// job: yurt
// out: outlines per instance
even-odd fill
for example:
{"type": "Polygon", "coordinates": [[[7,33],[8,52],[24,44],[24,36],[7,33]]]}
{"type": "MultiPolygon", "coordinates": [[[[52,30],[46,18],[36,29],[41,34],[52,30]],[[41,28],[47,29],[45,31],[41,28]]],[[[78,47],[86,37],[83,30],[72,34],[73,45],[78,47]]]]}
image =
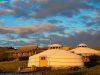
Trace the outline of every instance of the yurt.
{"type": "Polygon", "coordinates": [[[85,61],[89,61],[88,57],[92,55],[98,55],[99,56],[100,55],[100,51],[90,48],[86,45],[86,44],[82,43],[78,45],[77,46],[75,49],[70,50],[70,52],[78,54],[82,56],[83,56],[84,60],[85,61]]]}
{"type": "Polygon", "coordinates": [[[24,45],[26,46],[22,46],[18,47],[18,50],[23,51],[33,50],[37,48],[37,45],[24,45]]]}
{"type": "Polygon", "coordinates": [[[49,67],[58,68],[73,67],[75,66],[82,67],[84,66],[81,56],[70,52],[62,49],[62,46],[58,44],[52,44],[51,46],[50,44],[48,50],[45,51],[35,55],[29,57],[28,66],[29,67],[35,66],[38,67],[49,67]]]}
{"type": "Polygon", "coordinates": [[[80,44],[74,49],[73,49],[69,51],[73,52],[77,54],[90,56],[91,55],[95,55],[93,54],[98,55],[100,54],[100,51],[90,48],[86,45],[86,44],[82,43],[80,44]]]}

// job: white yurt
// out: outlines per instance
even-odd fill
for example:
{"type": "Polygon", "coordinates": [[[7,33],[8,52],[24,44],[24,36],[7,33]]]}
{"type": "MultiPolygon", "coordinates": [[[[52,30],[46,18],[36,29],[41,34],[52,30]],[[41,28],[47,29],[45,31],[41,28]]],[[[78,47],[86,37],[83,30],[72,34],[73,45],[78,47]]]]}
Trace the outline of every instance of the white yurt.
{"type": "Polygon", "coordinates": [[[70,50],[70,52],[81,55],[83,58],[83,62],[89,62],[90,61],[89,56],[94,55],[100,56],[100,51],[90,48],[86,45],[86,44],[82,43],[80,44],[74,49],[70,50]]]}
{"type": "Polygon", "coordinates": [[[72,67],[76,66],[83,67],[84,65],[82,59],[82,57],[81,56],[70,52],[65,50],[62,50],[62,46],[58,44],[52,44],[51,46],[50,44],[48,50],[45,51],[35,55],[29,57],[28,66],[29,67],[35,66],[38,67],[50,67],[59,68],[72,67]]]}
{"type": "Polygon", "coordinates": [[[86,45],[86,44],[83,43],[79,44],[75,49],[69,50],[72,52],[77,54],[90,56],[91,55],[95,55],[93,54],[98,55],[100,54],[100,51],[90,48],[86,45]]]}

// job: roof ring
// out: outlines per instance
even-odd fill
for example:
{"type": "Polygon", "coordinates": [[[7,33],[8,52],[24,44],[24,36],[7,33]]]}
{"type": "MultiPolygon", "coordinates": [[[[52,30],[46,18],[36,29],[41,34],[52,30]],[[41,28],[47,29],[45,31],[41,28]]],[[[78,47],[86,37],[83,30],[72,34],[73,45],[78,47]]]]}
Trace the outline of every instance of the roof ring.
{"type": "Polygon", "coordinates": [[[83,43],[82,43],[77,46],[78,47],[87,47],[87,45],[83,43]]]}

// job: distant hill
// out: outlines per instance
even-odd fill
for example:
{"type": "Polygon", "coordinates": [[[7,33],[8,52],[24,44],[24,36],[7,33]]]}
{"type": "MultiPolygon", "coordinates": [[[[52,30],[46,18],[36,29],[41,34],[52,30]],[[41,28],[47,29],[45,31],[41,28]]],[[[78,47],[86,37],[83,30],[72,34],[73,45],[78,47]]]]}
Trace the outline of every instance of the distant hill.
{"type": "Polygon", "coordinates": [[[17,50],[12,47],[0,47],[0,61],[4,61],[8,59],[9,57],[9,53],[12,52],[16,51],[17,50]]]}
{"type": "Polygon", "coordinates": [[[15,50],[15,48],[11,47],[0,47],[0,52],[8,51],[11,50],[15,50]]]}

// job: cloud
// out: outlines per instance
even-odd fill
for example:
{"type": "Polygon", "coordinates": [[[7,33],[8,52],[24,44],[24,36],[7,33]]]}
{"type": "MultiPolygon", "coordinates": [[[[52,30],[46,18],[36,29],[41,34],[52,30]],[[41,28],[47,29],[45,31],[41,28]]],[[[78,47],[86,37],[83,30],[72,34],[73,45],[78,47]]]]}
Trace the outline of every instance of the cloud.
{"type": "Polygon", "coordinates": [[[34,44],[38,44],[42,46],[46,46],[50,43],[49,39],[50,41],[50,38],[52,43],[57,43],[68,46],[75,46],[80,43],[85,43],[89,46],[100,46],[100,41],[99,40],[100,36],[99,32],[100,34],[100,30],[89,30],[85,31],[73,31],[73,32],[69,34],[64,34],[69,36],[67,36],[56,34],[50,34],[47,36],[44,35],[46,34],[41,34],[40,32],[33,34],[29,35],[28,39],[25,35],[24,38],[26,37],[27,41],[23,40],[25,39],[22,40],[20,36],[20,39],[19,37],[15,39],[15,37],[9,36],[7,34],[6,39],[5,41],[1,41],[1,43],[0,44],[6,46],[9,44],[11,46],[16,46],[25,45],[34,44]],[[8,39],[10,40],[7,40],[8,39]]]}
{"type": "Polygon", "coordinates": [[[100,8],[95,10],[97,11],[96,12],[99,14],[100,14],[100,8]]]}
{"type": "MultiPolygon", "coordinates": [[[[80,0],[23,0],[25,1],[19,0],[11,0],[11,4],[9,9],[11,13],[12,14],[19,17],[30,17],[41,18],[46,17],[52,15],[61,13],[62,15],[71,16],[78,14],[80,11],[80,9],[90,9],[93,7],[89,5],[84,1],[80,0]],[[13,14],[12,12],[13,10],[13,14]]],[[[8,12],[7,10],[6,12],[8,12]]]]}
{"type": "Polygon", "coordinates": [[[8,40],[14,40],[18,38],[14,35],[10,34],[6,34],[5,33],[4,38],[8,40]]]}
{"type": "MultiPolygon", "coordinates": [[[[35,2],[42,3],[40,2],[44,3],[50,1],[48,0],[29,0],[27,1],[26,2],[35,2]]],[[[25,1],[21,0],[11,0],[12,3],[15,3],[20,1],[21,2],[25,2],[25,1]]]]}
{"type": "Polygon", "coordinates": [[[27,26],[18,26],[14,27],[16,26],[12,27],[1,27],[0,30],[0,34],[4,37],[5,41],[0,43],[3,47],[3,45],[6,46],[9,44],[11,46],[17,46],[31,44],[36,43],[40,44],[39,43],[43,45],[48,44],[48,41],[46,41],[42,42],[44,41],[40,39],[46,39],[47,36],[53,33],[61,34],[64,33],[65,28],[62,26],[58,26],[48,23],[46,24],[35,24],[27,26]],[[37,42],[35,42],[30,40],[34,40],[37,42]],[[20,41],[21,39],[21,43],[20,41]],[[27,43],[26,41],[27,39],[27,43]]]}
{"type": "Polygon", "coordinates": [[[0,20],[0,28],[3,27],[4,27],[4,21],[2,20],[0,20]]]}
{"type": "Polygon", "coordinates": [[[95,31],[91,30],[86,31],[76,32],[74,35],[70,35],[67,39],[68,43],[70,41],[73,43],[77,44],[78,43],[83,43],[81,42],[86,43],[91,46],[99,46],[100,44],[99,37],[100,39],[100,33],[99,35],[100,31],[100,30],[95,31]]]}
{"type": "Polygon", "coordinates": [[[11,9],[3,9],[1,10],[0,11],[0,15],[7,14],[13,14],[15,12],[11,9]]]}
{"type": "Polygon", "coordinates": [[[52,20],[48,20],[48,22],[53,24],[56,23],[62,23],[62,21],[60,20],[54,19],[50,19],[52,20]]]}
{"type": "Polygon", "coordinates": [[[6,5],[6,1],[0,1],[0,5],[1,7],[6,5]]]}
{"type": "MultiPolygon", "coordinates": [[[[83,38],[83,41],[86,42],[90,39],[87,38],[91,38],[92,41],[94,41],[93,35],[97,36],[98,31],[95,31],[97,32],[93,34],[94,31],[84,31],[86,30],[89,29],[93,29],[98,30],[100,26],[100,18],[99,14],[100,10],[99,11],[98,5],[94,4],[95,3],[99,3],[99,1],[97,0],[88,0],[88,3],[87,0],[11,0],[11,4],[9,7],[5,6],[5,3],[2,3],[2,7],[0,7],[0,16],[3,15],[5,15],[0,18],[6,22],[4,22],[0,21],[0,33],[1,37],[4,36],[5,36],[5,40],[9,39],[10,40],[19,39],[23,39],[24,41],[23,43],[27,42],[24,40],[34,39],[38,41],[38,43],[40,42],[44,44],[46,44],[43,40],[39,40],[37,39],[45,38],[51,36],[49,37],[54,37],[55,40],[53,41],[54,43],[58,42],[64,44],[72,45],[72,46],[77,44],[80,43],[81,39],[79,38],[83,38]],[[76,32],[74,31],[71,33],[70,32],[75,29],[79,30],[84,29],[86,29],[85,30],[83,31],[76,32]],[[50,23],[38,24],[31,24],[31,23],[35,22],[33,23],[42,22],[48,22],[50,23]],[[7,19],[10,17],[12,19],[11,17],[13,17],[14,20],[11,20],[14,22],[9,22],[11,21],[7,19]],[[19,23],[23,25],[23,26],[17,26],[19,23]],[[28,24],[30,25],[25,26],[24,25],[25,23],[25,25],[28,24]],[[90,14],[88,15],[84,15],[88,13],[90,14]],[[82,25],[86,25],[87,26],[82,26],[82,25]],[[17,36],[17,38],[15,37],[12,36],[17,36]],[[54,25],[54,24],[58,24],[58,25],[54,25]],[[57,26],[59,25],[63,25],[61,26],[57,26]],[[68,34],[66,33],[70,33],[70,35],[68,34]],[[6,27],[2,26],[5,25],[6,27]],[[82,16],[84,17],[81,17],[82,16]],[[27,22],[24,22],[25,21],[27,22]],[[14,25],[15,23],[15,26],[14,25]],[[11,26],[12,25],[14,26],[11,26]],[[64,28],[65,27],[67,28],[64,28]],[[95,28],[96,27],[98,28],[95,28]],[[8,35],[9,34],[11,35],[8,35]]],[[[97,43],[98,41],[95,42],[97,46],[97,43]]],[[[89,44],[91,45],[89,40],[89,44]]],[[[97,39],[96,36],[95,39],[97,39]]],[[[28,41],[31,42],[33,41],[28,41]]]]}
{"type": "Polygon", "coordinates": [[[0,34],[3,34],[12,33],[14,32],[8,29],[9,28],[0,27],[0,34]]]}
{"type": "Polygon", "coordinates": [[[100,39],[100,33],[99,35],[100,31],[100,30],[95,31],[91,30],[87,30],[89,31],[79,31],[71,32],[74,34],[69,34],[69,36],[68,37],[64,36],[54,35],[49,36],[49,38],[51,38],[52,43],[58,43],[64,45],[71,46],[75,46],[80,43],[85,43],[89,46],[100,46],[100,42],[99,37],[100,39]]]}
{"type": "Polygon", "coordinates": [[[98,3],[99,5],[100,1],[98,0],[87,0],[88,2],[91,1],[91,3],[98,3]]]}
{"type": "Polygon", "coordinates": [[[62,30],[62,27],[58,26],[48,23],[46,24],[39,24],[27,26],[22,26],[10,27],[6,28],[8,27],[1,27],[0,30],[1,35],[2,34],[7,33],[11,33],[24,34],[32,33],[39,32],[60,32],[64,31],[64,27],[62,30]]]}
{"type": "Polygon", "coordinates": [[[48,2],[50,0],[23,0],[25,1],[21,0],[11,0],[11,4],[9,9],[10,9],[14,11],[13,15],[19,17],[31,17],[32,15],[31,16],[32,11],[36,11],[42,3],[43,4],[44,4],[48,2]],[[23,10],[23,11],[22,12],[22,10],[23,10]]]}
{"type": "Polygon", "coordinates": [[[29,45],[29,43],[22,40],[1,40],[0,45],[1,46],[10,46],[15,47],[25,45],[29,45]]]}
{"type": "Polygon", "coordinates": [[[90,14],[82,16],[82,19],[84,20],[84,24],[85,22],[86,24],[87,27],[94,26],[100,26],[100,16],[99,15],[95,15],[90,14]],[[89,19],[89,23],[88,21],[89,19]],[[87,21],[85,21],[85,20],[86,20],[87,21]]]}
{"type": "Polygon", "coordinates": [[[60,12],[65,11],[65,12],[67,16],[75,15],[76,12],[78,13],[80,12],[80,9],[90,9],[92,7],[88,5],[86,3],[80,0],[78,0],[76,1],[76,0],[67,0],[65,1],[65,0],[54,0],[53,1],[51,0],[52,1],[46,4],[35,13],[33,13],[33,15],[34,17],[41,18],[41,17],[46,17],[46,16],[49,16],[60,12]],[[65,10],[66,10],[66,11],[65,10]]]}

